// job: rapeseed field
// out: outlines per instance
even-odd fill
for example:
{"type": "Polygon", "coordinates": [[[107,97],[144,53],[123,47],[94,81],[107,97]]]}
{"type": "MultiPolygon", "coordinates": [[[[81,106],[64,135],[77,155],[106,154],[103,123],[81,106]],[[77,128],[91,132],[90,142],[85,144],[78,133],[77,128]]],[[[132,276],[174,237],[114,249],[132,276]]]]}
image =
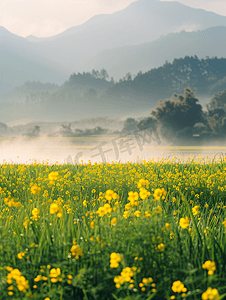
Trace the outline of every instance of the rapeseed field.
{"type": "Polygon", "coordinates": [[[115,300],[187,299],[218,300],[226,298],[226,161],[198,163],[194,160],[188,163],[178,163],[168,160],[157,162],[150,160],[137,163],[83,163],[74,165],[66,164],[62,165],[45,163],[17,164],[2,164],[0,170],[0,299],[75,300],[115,300]]]}

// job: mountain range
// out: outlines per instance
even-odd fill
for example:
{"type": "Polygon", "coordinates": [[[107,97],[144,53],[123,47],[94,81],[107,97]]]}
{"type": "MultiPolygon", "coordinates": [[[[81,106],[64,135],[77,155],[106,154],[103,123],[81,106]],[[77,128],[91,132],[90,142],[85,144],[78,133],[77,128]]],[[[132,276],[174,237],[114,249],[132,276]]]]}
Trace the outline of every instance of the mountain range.
{"type": "Polygon", "coordinates": [[[128,72],[135,73],[140,70],[144,71],[162,64],[167,60],[171,61],[175,58],[196,54],[201,58],[207,56],[224,56],[226,43],[223,38],[226,32],[226,17],[200,9],[195,9],[177,2],[167,2],[156,0],[140,0],[131,4],[123,10],[110,14],[97,15],[81,25],[70,28],[62,33],[48,38],[38,38],[31,36],[24,38],[15,35],[0,26],[0,92],[4,92],[22,84],[29,80],[61,84],[73,73],[105,68],[111,76],[117,80],[128,72]]]}

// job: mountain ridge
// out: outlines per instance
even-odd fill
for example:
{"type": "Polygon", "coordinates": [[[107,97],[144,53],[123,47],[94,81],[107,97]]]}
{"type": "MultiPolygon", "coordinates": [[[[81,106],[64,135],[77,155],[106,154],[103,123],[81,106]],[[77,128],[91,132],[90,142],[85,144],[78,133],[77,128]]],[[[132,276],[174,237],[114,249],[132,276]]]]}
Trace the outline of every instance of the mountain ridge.
{"type": "MultiPolygon", "coordinates": [[[[13,86],[18,86],[23,77],[24,82],[31,80],[42,80],[41,69],[37,78],[35,68],[33,78],[28,77],[28,73],[23,72],[22,64],[20,63],[21,57],[25,60],[29,59],[37,64],[42,65],[61,75],[62,79],[67,77],[74,72],[83,72],[95,68],[94,57],[103,51],[107,51],[113,48],[128,46],[138,46],[143,43],[148,43],[152,42],[160,37],[182,29],[186,30],[193,29],[203,30],[212,26],[226,26],[226,17],[200,9],[195,9],[177,2],[155,1],[140,0],[132,3],[124,9],[111,14],[104,14],[95,16],[81,25],[69,29],[60,34],[50,38],[40,39],[35,37],[23,38],[13,34],[2,27],[0,31],[0,60],[4,62],[5,68],[10,61],[2,53],[9,50],[13,55],[13,60],[18,61],[17,66],[20,70],[20,79],[16,78],[12,67],[11,74],[7,68],[8,78],[2,78],[3,82],[2,87],[13,86]]],[[[46,77],[49,82],[53,83],[54,77],[46,77]]],[[[102,65],[98,69],[105,68],[112,75],[106,66],[102,65]]],[[[160,49],[165,51],[162,56],[167,55],[167,49],[160,49]]],[[[124,74],[128,72],[126,65],[125,67],[124,74]]],[[[115,62],[115,68],[120,63],[115,62]]],[[[7,69],[2,69],[1,74],[7,69]]],[[[47,71],[43,69],[43,75],[47,71]]],[[[33,75],[29,70],[29,76],[33,75]]],[[[63,83],[58,80],[57,84],[63,83]]],[[[183,56],[186,54],[179,54],[183,56]]],[[[144,67],[140,66],[139,69],[144,67]]]]}

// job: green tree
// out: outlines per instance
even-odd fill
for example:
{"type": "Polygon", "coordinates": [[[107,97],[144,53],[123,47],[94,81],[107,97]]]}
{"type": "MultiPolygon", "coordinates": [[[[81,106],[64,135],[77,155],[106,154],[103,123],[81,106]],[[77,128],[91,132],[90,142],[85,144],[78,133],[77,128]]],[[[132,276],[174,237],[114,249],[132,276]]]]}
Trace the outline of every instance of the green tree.
{"type": "Polygon", "coordinates": [[[226,107],[226,90],[223,91],[218,93],[217,93],[211,98],[210,102],[207,106],[209,110],[212,110],[217,108],[221,108],[225,109],[226,107]]]}
{"type": "MultiPolygon", "coordinates": [[[[167,139],[172,139],[172,136],[175,136],[177,133],[185,128],[192,127],[196,123],[201,122],[205,122],[202,107],[198,102],[190,88],[186,88],[183,95],[179,95],[175,94],[173,96],[173,100],[166,99],[156,107],[156,110],[152,111],[151,115],[155,117],[159,123],[161,128],[161,135],[167,139]]],[[[185,131],[189,133],[189,130],[185,131]]]]}

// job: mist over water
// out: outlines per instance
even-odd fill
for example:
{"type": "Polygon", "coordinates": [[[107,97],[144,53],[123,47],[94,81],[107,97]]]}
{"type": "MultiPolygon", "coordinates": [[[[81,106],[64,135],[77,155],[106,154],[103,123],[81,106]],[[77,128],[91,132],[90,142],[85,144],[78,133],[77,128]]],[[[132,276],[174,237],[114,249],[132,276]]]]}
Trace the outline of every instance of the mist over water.
{"type": "Polygon", "coordinates": [[[109,162],[107,163],[117,162],[126,163],[127,161],[134,162],[150,161],[161,162],[165,161],[180,162],[188,162],[193,160],[200,162],[206,162],[219,161],[226,156],[226,145],[220,145],[186,146],[174,146],[163,143],[158,145],[156,141],[152,141],[149,143],[139,144],[135,138],[131,137],[126,137],[122,138],[118,136],[103,136],[96,138],[85,137],[79,139],[58,137],[50,138],[51,137],[29,138],[25,137],[17,138],[5,138],[0,140],[0,163],[14,163],[18,164],[43,163],[47,163],[52,164],[57,163],[61,164],[68,163],[72,164],[79,163],[96,163],[109,162]],[[124,139],[124,145],[119,143],[124,139]]]}

